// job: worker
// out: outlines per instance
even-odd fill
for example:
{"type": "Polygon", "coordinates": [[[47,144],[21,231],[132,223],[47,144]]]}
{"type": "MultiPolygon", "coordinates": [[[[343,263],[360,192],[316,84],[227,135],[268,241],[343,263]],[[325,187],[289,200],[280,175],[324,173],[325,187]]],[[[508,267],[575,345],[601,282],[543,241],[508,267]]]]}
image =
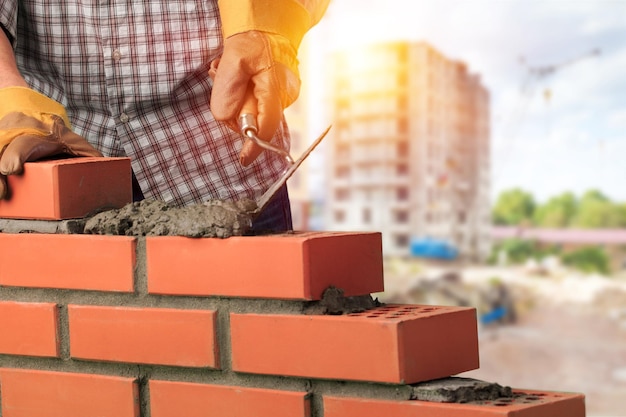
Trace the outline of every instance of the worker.
{"type": "MultiPolygon", "coordinates": [[[[0,9],[0,199],[9,196],[6,176],[21,173],[24,163],[61,153],[77,156],[129,157],[131,161],[134,199],[157,199],[179,207],[213,199],[236,200],[245,198],[256,199],[284,172],[286,162],[281,156],[244,141],[237,125],[238,116],[245,111],[256,115],[261,139],[288,150],[290,140],[282,111],[298,97],[300,88],[297,57],[298,48],[305,33],[320,20],[330,0],[149,0],[140,2],[81,0],[2,0],[0,9]]],[[[253,230],[286,231],[292,228],[287,189],[283,188],[253,224],[253,230]]]]}

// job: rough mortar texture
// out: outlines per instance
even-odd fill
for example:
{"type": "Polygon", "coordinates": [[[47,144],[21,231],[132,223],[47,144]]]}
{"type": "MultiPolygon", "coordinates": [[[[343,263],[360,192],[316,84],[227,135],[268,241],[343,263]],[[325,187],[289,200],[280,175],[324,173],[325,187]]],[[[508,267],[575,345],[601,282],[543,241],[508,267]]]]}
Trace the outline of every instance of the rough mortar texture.
{"type": "Polygon", "coordinates": [[[504,387],[496,383],[492,383],[469,378],[451,377],[450,378],[440,379],[412,385],[413,389],[412,399],[432,402],[455,403],[466,403],[480,401],[494,401],[503,398],[509,398],[514,396],[510,387],[504,387]]]}
{"type": "Polygon", "coordinates": [[[324,291],[321,300],[310,302],[303,310],[304,314],[313,315],[337,315],[362,312],[381,305],[379,301],[368,295],[345,297],[342,289],[331,286],[324,291]]]}
{"type": "Polygon", "coordinates": [[[11,219],[0,219],[0,233],[33,233],[56,234],[73,234],[82,233],[86,221],[85,219],[55,220],[48,221],[46,220],[33,220],[11,219]]]}
{"type": "Polygon", "coordinates": [[[235,202],[212,200],[205,203],[184,207],[173,207],[161,201],[142,200],[144,201],[131,203],[122,208],[102,212],[88,219],[85,225],[84,233],[93,234],[139,236],[163,236],[212,237],[224,238],[243,235],[250,230],[252,222],[251,212],[256,208],[256,203],[251,200],[243,200],[235,202]]]}

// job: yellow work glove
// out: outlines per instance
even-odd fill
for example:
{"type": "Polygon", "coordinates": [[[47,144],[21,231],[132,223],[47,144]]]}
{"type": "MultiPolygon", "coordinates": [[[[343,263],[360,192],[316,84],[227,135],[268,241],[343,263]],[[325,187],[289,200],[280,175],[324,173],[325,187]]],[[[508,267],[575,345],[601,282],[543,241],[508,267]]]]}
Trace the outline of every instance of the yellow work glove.
{"type": "MultiPolygon", "coordinates": [[[[296,50],[287,39],[280,35],[258,31],[248,31],[233,35],[225,39],[223,53],[220,59],[213,61],[209,72],[214,81],[211,99],[211,110],[216,120],[225,121],[234,131],[239,131],[238,119],[241,114],[248,113],[256,116],[258,128],[258,138],[268,141],[273,137],[282,119],[283,110],[295,101],[300,92],[300,83],[296,50]]],[[[250,141],[246,141],[240,153],[240,161],[245,167],[253,162],[260,153],[262,149],[250,141]]]]}
{"type": "MultiPolygon", "coordinates": [[[[216,119],[226,122],[232,129],[239,131],[238,120],[239,116],[247,113],[256,116],[258,129],[257,137],[268,142],[274,135],[281,121],[283,110],[297,99],[300,89],[297,55],[299,46],[306,32],[319,21],[328,6],[329,0],[218,0],[224,42],[222,58],[211,63],[210,75],[214,82],[211,99],[211,109],[216,119]]],[[[240,162],[245,166],[253,162],[261,151],[260,147],[248,139],[240,154],[240,162]]]]}
{"type": "Polygon", "coordinates": [[[6,176],[21,173],[25,162],[33,161],[46,157],[64,154],[72,156],[101,156],[103,155],[83,138],[70,130],[70,123],[64,107],[59,103],[35,91],[25,87],[8,87],[0,89],[0,199],[6,198],[8,194],[6,176]]]}

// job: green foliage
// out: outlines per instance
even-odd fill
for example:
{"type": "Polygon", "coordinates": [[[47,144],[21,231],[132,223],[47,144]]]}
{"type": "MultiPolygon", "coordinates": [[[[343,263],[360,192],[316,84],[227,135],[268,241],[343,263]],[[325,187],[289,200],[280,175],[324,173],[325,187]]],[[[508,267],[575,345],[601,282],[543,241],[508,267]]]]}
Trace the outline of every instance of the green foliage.
{"type": "Polygon", "coordinates": [[[532,195],[524,190],[515,188],[501,193],[493,209],[493,220],[496,225],[520,225],[525,223],[529,223],[532,219],[536,204],[532,195]]]}
{"type": "Polygon", "coordinates": [[[534,224],[539,227],[550,228],[565,228],[570,224],[578,209],[578,202],[574,194],[570,192],[566,192],[558,196],[553,197],[544,204],[537,207],[534,214],[534,224]]]}
{"type": "Polygon", "coordinates": [[[610,264],[609,257],[603,249],[599,247],[586,247],[563,255],[561,260],[564,264],[580,270],[584,272],[591,273],[595,272],[607,275],[610,273],[610,264]]]}
{"type": "Polygon", "coordinates": [[[535,241],[519,239],[507,239],[494,246],[488,260],[489,263],[494,264],[498,261],[499,253],[505,253],[507,258],[507,262],[514,264],[520,264],[530,259],[541,259],[549,255],[558,255],[560,251],[559,247],[554,246],[543,248],[538,245],[535,241]]]}
{"type": "Polygon", "coordinates": [[[626,227],[626,210],[623,204],[615,204],[598,192],[587,192],[581,199],[579,208],[571,223],[571,226],[581,228],[615,228],[626,227]]]}
{"type": "Polygon", "coordinates": [[[512,239],[502,242],[501,246],[498,250],[506,253],[508,261],[512,263],[521,263],[535,256],[537,251],[535,242],[531,241],[516,239],[512,239]]]}
{"type": "Polygon", "coordinates": [[[502,192],[495,203],[492,213],[494,225],[524,226],[548,228],[626,228],[626,203],[614,203],[608,197],[598,190],[590,190],[584,193],[579,200],[572,192],[565,192],[560,195],[551,198],[544,204],[536,204],[533,195],[519,188],[514,188],[502,192]]]}
{"type": "Polygon", "coordinates": [[[505,253],[507,262],[511,264],[522,264],[531,259],[540,260],[551,255],[559,257],[563,264],[587,273],[600,273],[606,275],[610,275],[610,260],[604,249],[593,246],[580,248],[572,252],[562,253],[560,247],[556,246],[542,247],[534,241],[518,239],[508,239],[495,245],[488,260],[489,264],[496,264],[501,253],[505,253]]]}

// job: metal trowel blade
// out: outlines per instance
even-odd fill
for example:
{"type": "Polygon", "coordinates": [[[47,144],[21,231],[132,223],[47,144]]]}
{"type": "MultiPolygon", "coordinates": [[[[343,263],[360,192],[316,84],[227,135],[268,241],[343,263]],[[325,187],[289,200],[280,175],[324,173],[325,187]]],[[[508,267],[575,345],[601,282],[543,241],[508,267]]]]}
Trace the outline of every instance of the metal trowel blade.
{"type": "Polygon", "coordinates": [[[331,126],[328,127],[306,150],[282,175],[257,201],[257,208],[251,213],[255,215],[259,214],[267,205],[271,199],[276,193],[287,181],[299,167],[302,163],[311,153],[324,138],[330,130],[331,126]]]}

